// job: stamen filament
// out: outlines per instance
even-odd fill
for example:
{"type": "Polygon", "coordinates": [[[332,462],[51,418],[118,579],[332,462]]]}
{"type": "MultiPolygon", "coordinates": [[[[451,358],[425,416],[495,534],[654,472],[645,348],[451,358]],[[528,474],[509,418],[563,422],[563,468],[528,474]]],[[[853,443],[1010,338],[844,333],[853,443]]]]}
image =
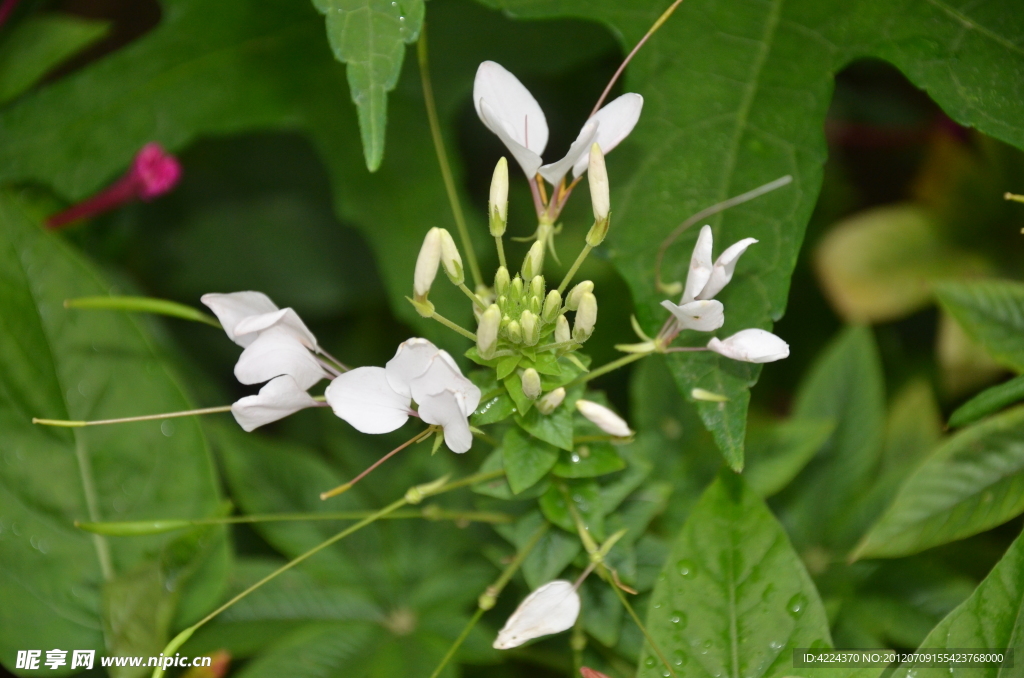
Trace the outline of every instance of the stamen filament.
{"type": "Polygon", "coordinates": [[[57,420],[37,418],[32,419],[32,424],[71,428],[90,426],[158,420],[190,416],[230,412],[232,406],[222,406],[159,414],[114,419],[85,421],[63,420],[57,420]]]}
{"type": "Polygon", "coordinates": [[[536,213],[539,219],[543,218],[546,206],[542,199],[538,185],[537,176],[531,178],[528,183],[531,191],[536,213]]]}
{"type": "Polygon", "coordinates": [[[318,346],[317,348],[317,352],[333,362],[335,366],[343,372],[347,372],[351,369],[324,349],[318,346]]]}
{"type": "Polygon", "coordinates": [[[475,334],[463,328],[457,324],[440,315],[435,310],[431,316],[433,319],[474,342],[476,342],[477,338],[475,334]]]}
{"type": "Polygon", "coordinates": [[[586,244],[559,286],[558,290],[559,294],[563,294],[565,290],[580,267],[593,248],[590,244],[586,244]]]}
{"type": "Polygon", "coordinates": [[[416,46],[421,76],[421,81],[427,115],[433,143],[438,160],[444,185],[460,237],[461,244],[466,253],[470,271],[476,286],[484,285],[483,280],[469,234],[468,228],[462,210],[443,140],[430,79],[427,44],[427,26],[425,22],[421,28],[421,34],[416,46]]]}
{"type": "Polygon", "coordinates": [[[115,310],[150,313],[175,317],[181,319],[200,322],[222,330],[222,326],[217,319],[193,307],[167,300],[155,298],[136,296],[92,296],[64,300],[64,308],[115,310]]]}
{"type": "Polygon", "coordinates": [[[350,489],[364,477],[390,458],[399,452],[412,444],[420,442],[433,434],[437,427],[431,426],[419,433],[407,441],[386,454],[367,468],[352,480],[333,489],[320,494],[320,499],[323,500],[339,495],[350,489]]]}

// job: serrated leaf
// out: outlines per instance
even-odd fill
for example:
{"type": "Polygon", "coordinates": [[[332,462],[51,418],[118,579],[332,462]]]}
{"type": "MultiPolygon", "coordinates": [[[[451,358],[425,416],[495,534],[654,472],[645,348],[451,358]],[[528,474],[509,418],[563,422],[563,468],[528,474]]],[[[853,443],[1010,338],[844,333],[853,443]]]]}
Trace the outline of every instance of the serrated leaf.
{"type": "Polygon", "coordinates": [[[502,445],[503,463],[506,473],[506,477],[513,493],[518,494],[530,488],[542,479],[554,465],[558,458],[558,449],[552,445],[533,437],[514,425],[505,434],[502,445]]]}
{"type": "Polygon", "coordinates": [[[750,487],[762,497],[769,497],[781,490],[798,474],[827,440],[835,427],[834,421],[827,419],[795,419],[766,425],[751,425],[747,433],[747,464],[743,475],[750,487]]]}
{"type": "Polygon", "coordinates": [[[1019,372],[1024,371],[1024,343],[1020,340],[1024,332],[1024,284],[1017,282],[990,280],[986,281],[943,284],[937,288],[938,297],[944,308],[951,314],[970,337],[981,344],[993,358],[1019,372]]]}
{"type": "Polygon", "coordinates": [[[425,9],[423,0],[402,0],[398,3],[387,0],[313,0],[313,4],[326,18],[327,33],[335,58],[347,65],[347,75],[352,99],[357,107],[366,165],[371,172],[378,170],[383,158],[387,112],[387,93],[394,89],[401,71],[406,44],[417,40],[423,22],[425,9]]]}
{"type": "MultiPolygon", "coordinates": [[[[792,675],[793,648],[830,646],[828,619],[813,583],[782,528],[760,498],[738,476],[726,471],[708,488],[678,535],[652,594],[646,622],[647,629],[676,671],[684,671],[686,676],[770,677],[792,675]]],[[[645,646],[637,677],[662,677],[663,666],[649,647],[645,646]]]]}
{"type": "Polygon", "coordinates": [[[976,534],[1007,521],[1024,511],[1024,408],[1015,408],[956,434],[940,446],[904,483],[892,504],[868,533],[855,552],[857,558],[899,557],[976,534]]]}
{"type": "Polygon", "coordinates": [[[1024,400],[1024,374],[1003,383],[985,390],[955,410],[949,419],[948,425],[952,428],[957,428],[965,426],[1021,400],[1024,400]]]}

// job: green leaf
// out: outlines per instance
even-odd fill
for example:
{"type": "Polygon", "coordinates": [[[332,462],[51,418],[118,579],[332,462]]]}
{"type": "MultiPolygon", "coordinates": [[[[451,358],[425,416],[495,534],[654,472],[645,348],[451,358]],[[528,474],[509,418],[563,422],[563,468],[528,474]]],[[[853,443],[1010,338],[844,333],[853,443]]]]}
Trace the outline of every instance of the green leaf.
{"type": "Polygon", "coordinates": [[[496,368],[496,378],[499,380],[503,380],[513,373],[522,358],[522,354],[516,353],[515,355],[504,357],[498,360],[496,368]]]}
{"type": "Polygon", "coordinates": [[[549,443],[565,451],[573,451],[574,430],[573,423],[575,411],[575,403],[583,394],[583,386],[568,391],[561,405],[549,414],[542,414],[537,408],[532,408],[524,415],[517,415],[515,419],[517,424],[531,435],[539,439],[549,443]]]}
{"type": "Polygon", "coordinates": [[[846,329],[816,360],[800,386],[794,409],[794,417],[804,419],[830,419],[836,422],[833,433],[814,458],[780,498],[783,506],[781,518],[798,546],[818,545],[844,552],[860,534],[849,534],[845,527],[847,514],[865,487],[872,481],[881,457],[884,426],[884,386],[879,356],[870,330],[860,327],[846,329]]]}
{"type": "Polygon", "coordinates": [[[387,112],[387,93],[396,86],[401,70],[406,44],[417,41],[423,21],[425,8],[423,0],[401,0],[395,3],[388,0],[313,0],[314,6],[326,16],[327,34],[336,60],[347,64],[347,74],[351,97],[357,108],[366,166],[372,172],[378,169],[383,158],[387,112]]]}
{"type": "MultiPolygon", "coordinates": [[[[932,649],[961,648],[983,648],[994,651],[1013,648],[1018,652],[1024,645],[1024,537],[1018,536],[1006,553],[970,597],[943,619],[922,642],[920,647],[932,649]]],[[[1019,668],[1013,669],[994,666],[963,668],[912,668],[901,666],[892,675],[896,678],[937,678],[943,676],[982,678],[1009,678],[1019,673],[1019,668]]]]}
{"type": "Polygon", "coordinates": [[[590,479],[585,480],[565,481],[553,483],[546,493],[540,497],[539,505],[543,514],[549,521],[573,535],[577,535],[577,528],[566,500],[565,493],[567,493],[573,506],[590,533],[599,541],[603,540],[605,535],[603,506],[600,497],[600,488],[597,482],[590,479]]]}
{"type": "Polygon", "coordinates": [[[1024,399],[1024,375],[1013,378],[1004,383],[987,389],[959,407],[950,417],[948,424],[950,428],[957,428],[965,426],[1023,399],[1024,399]]]}
{"type": "MultiPolygon", "coordinates": [[[[534,499],[544,493],[548,487],[548,481],[544,480],[519,494],[513,493],[506,476],[475,485],[471,488],[476,493],[504,500],[519,499],[517,500],[534,499]]],[[[504,467],[503,450],[500,446],[491,452],[480,467],[479,472],[484,473],[500,469],[504,467]]]]}
{"type": "MultiPolygon", "coordinates": [[[[813,583],[782,528],[760,498],[738,477],[727,471],[706,491],[678,536],[653,592],[646,622],[649,633],[677,672],[690,676],[768,677],[792,675],[793,648],[830,646],[828,619],[813,583]]],[[[662,676],[664,668],[649,647],[645,647],[637,677],[662,676]]]]}
{"type": "Polygon", "coordinates": [[[759,496],[767,498],[778,492],[792,481],[827,440],[835,427],[834,421],[826,419],[795,419],[768,425],[752,425],[747,432],[747,464],[743,475],[748,484],[759,496]]]}
{"type": "Polygon", "coordinates": [[[1019,372],[1024,371],[1024,343],[1020,340],[1024,329],[1024,283],[1005,281],[988,280],[968,283],[948,283],[937,287],[938,296],[942,305],[957,321],[969,337],[980,343],[995,360],[1019,372]]]}
{"type": "Polygon", "coordinates": [[[562,450],[552,472],[556,476],[566,478],[587,478],[600,476],[620,470],[626,467],[626,463],[617,452],[614,446],[608,443],[584,443],[577,445],[573,451],[562,450]]]}
{"type": "Polygon", "coordinates": [[[914,553],[985,531],[1024,512],[1024,408],[1016,408],[957,433],[941,445],[904,483],[892,504],[854,552],[857,558],[898,557],[914,553]]]}
{"type": "Polygon", "coordinates": [[[28,89],[51,70],[73,55],[106,35],[108,31],[108,23],[65,14],[47,13],[30,15],[5,32],[4,39],[0,43],[0,104],[10,101],[28,89]]]}
{"type": "MultiPolygon", "coordinates": [[[[132,520],[209,517],[218,513],[218,489],[204,437],[195,419],[61,430],[32,424],[32,418],[96,419],[192,409],[173,371],[136,319],[124,313],[84,314],[63,309],[65,298],[108,293],[109,286],[89,263],[59,238],[42,230],[36,214],[10,193],[0,192],[0,387],[0,452],[7,462],[0,466],[0,563],[0,583],[5,595],[0,611],[0,654],[7,662],[19,649],[38,647],[104,648],[101,593],[105,581],[125,581],[152,567],[154,556],[179,535],[156,535],[114,539],[77,530],[73,521],[132,520]]],[[[183,586],[182,605],[192,613],[208,611],[226,577],[226,550],[222,541],[209,556],[215,566],[205,571],[200,587],[183,586]]],[[[112,614],[119,606],[106,607],[112,614]]]]}
{"type": "Polygon", "coordinates": [[[502,421],[513,414],[515,411],[515,404],[504,389],[500,393],[481,401],[473,415],[471,421],[474,426],[481,426],[502,421]]]}
{"type": "MultiPolygon", "coordinates": [[[[523,575],[529,588],[533,589],[556,578],[576,557],[582,549],[578,536],[569,534],[559,529],[549,528],[541,538],[524,562],[522,568],[523,575]]],[[[498,525],[495,529],[518,549],[522,549],[545,520],[539,511],[532,511],[519,520],[515,525],[498,525]]]]}
{"type": "Polygon", "coordinates": [[[558,448],[531,436],[517,427],[510,427],[504,437],[502,446],[503,454],[503,462],[508,482],[513,492],[517,495],[537,483],[551,470],[558,458],[558,448]]]}

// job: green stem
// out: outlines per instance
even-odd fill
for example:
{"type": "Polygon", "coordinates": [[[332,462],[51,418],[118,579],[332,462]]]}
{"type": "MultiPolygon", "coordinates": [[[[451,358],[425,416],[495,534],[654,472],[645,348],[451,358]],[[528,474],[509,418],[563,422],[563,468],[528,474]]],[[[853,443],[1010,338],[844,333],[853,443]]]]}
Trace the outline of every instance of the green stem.
{"type": "Polygon", "coordinates": [[[443,141],[430,78],[427,45],[427,28],[425,22],[421,28],[421,33],[417,46],[417,51],[421,76],[421,81],[430,130],[446,191],[463,247],[466,252],[471,274],[476,286],[483,286],[483,281],[479,266],[473,249],[468,230],[456,190],[455,184],[443,141]]]}
{"type": "Polygon", "coordinates": [[[622,357],[578,377],[565,386],[567,391],[574,386],[587,382],[638,360],[651,354],[649,353],[634,353],[622,357]]]}
{"type": "Polygon", "coordinates": [[[459,287],[470,299],[480,310],[484,310],[486,307],[481,299],[466,286],[464,282],[459,285],[459,287]]]}
{"type": "MultiPolygon", "coordinates": [[[[98,497],[92,473],[90,458],[81,435],[75,431],[75,451],[87,509],[90,519],[94,521],[99,521],[100,517],[98,497]]],[[[115,577],[109,543],[102,535],[93,535],[93,542],[96,550],[102,576],[105,581],[110,581],[115,577]]]]}
{"type": "MultiPolygon", "coordinates": [[[[610,576],[604,577],[615,593],[618,598],[634,621],[655,653],[673,677],[679,678],[660,649],[648,632],[645,627],[619,587],[617,586],[610,576]]],[[[601,569],[607,569],[602,565],[601,569]]],[[[603,574],[608,575],[607,571],[603,574]]]]}
{"type": "Polygon", "coordinates": [[[497,250],[499,261],[500,266],[507,268],[506,260],[503,245],[503,240],[501,236],[495,236],[497,250]]]}
{"type": "Polygon", "coordinates": [[[175,412],[114,419],[85,421],[75,420],[56,420],[36,418],[31,419],[33,424],[72,428],[101,425],[159,420],[189,416],[231,412],[231,405],[175,412]]]}
{"type": "Polygon", "coordinates": [[[463,328],[457,324],[440,315],[435,310],[431,316],[433,319],[474,342],[476,342],[477,338],[475,334],[463,328]]]}
{"type": "Polygon", "coordinates": [[[592,249],[592,245],[586,244],[559,286],[558,290],[559,294],[563,294],[568,285],[592,249]]]}
{"type": "Polygon", "coordinates": [[[150,313],[175,317],[181,319],[204,323],[222,330],[221,324],[213,317],[195,308],[175,302],[161,299],[135,296],[93,296],[65,300],[64,308],[114,310],[150,313]]]}

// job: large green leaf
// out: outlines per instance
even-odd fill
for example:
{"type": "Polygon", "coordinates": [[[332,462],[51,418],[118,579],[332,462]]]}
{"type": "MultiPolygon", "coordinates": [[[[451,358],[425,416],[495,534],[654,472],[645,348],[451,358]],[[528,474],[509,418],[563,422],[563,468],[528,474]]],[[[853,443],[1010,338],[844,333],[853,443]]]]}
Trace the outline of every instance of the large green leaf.
{"type": "MultiPolygon", "coordinates": [[[[954,648],[978,648],[993,652],[1013,647],[1018,654],[1024,645],[1024,537],[1018,537],[1006,553],[972,595],[937,625],[921,644],[921,648],[937,649],[954,648]]],[[[892,675],[896,678],[937,678],[941,677],[1009,678],[1020,674],[1020,658],[1014,656],[1014,667],[1002,668],[998,666],[922,668],[899,667],[892,675]]]]}
{"type": "MultiPolygon", "coordinates": [[[[813,583],[782,528],[760,498],[737,476],[725,471],[705,493],[678,536],[653,592],[646,622],[648,630],[679,675],[733,678],[792,675],[792,649],[802,647],[828,647],[831,643],[826,615],[813,583]]],[[[665,675],[656,655],[647,647],[640,663],[639,676],[646,678],[665,675]]]]}
{"type": "MultiPolygon", "coordinates": [[[[189,419],[76,429],[59,429],[33,425],[32,418],[97,419],[183,410],[191,407],[171,370],[136,319],[124,313],[68,311],[62,307],[66,298],[107,293],[109,284],[61,239],[42,230],[36,215],[11,193],[0,193],[0,382],[0,454],[6,462],[0,467],[0,584],[5,596],[0,611],[0,657],[12,662],[18,649],[38,647],[104,648],[101,631],[112,618],[102,619],[101,591],[115,592],[116,584],[140,568],[157,577],[151,561],[176,535],[118,538],[89,535],[73,528],[74,521],[204,517],[217,513],[218,490],[204,437],[195,421],[189,419]]],[[[198,611],[205,611],[225,579],[223,542],[211,556],[222,565],[205,571],[198,611]]],[[[127,612],[116,600],[108,600],[108,612],[127,612]]],[[[158,634],[166,631],[166,620],[148,630],[158,634]]],[[[115,637],[107,639],[110,649],[121,647],[115,637]]],[[[186,587],[182,591],[187,600],[195,594],[186,587]]],[[[195,613],[197,600],[184,603],[195,613]]]]}
{"type": "MultiPolygon", "coordinates": [[[[823,122],[831,99],[834,74],[855,59],[873,56],[893,63],[917,86],[926,90],[953,119],[1020,147],[1024,146],[1024,49],[1024,23],[1010,3],[971,3],[966,0],[907,1],[859,0],[838,4],[807,0],[684,2],[632,61],[624,87],[645,96],[645,109],[635,132],[608,160],[615,222],[609,236],[610,254],[632,289],[641,321],[652,330],[666,318],[655,287],[654,262],[658,245],[676,224],[707,206],[789,173],[794,184],[708,220],[714,229],[717,251],[749,235],[761,241],[741,259],[735,278],[719,297],[727,309],[722,336],[747,327],[767,328],[783,314],[803,231],[819,192],[826,151],[823,122]]],[[[677,354],[670,359],[681,390],[687,395],[695,385],[729,396],[727,404],[697,403],[701,414],[732,466],[741,466],[747,389],[759,375],[757,366],[737,365],[715,354],[677,354]]],[[[520,17],[576,16],[603,22],[631,49],[669,3],[664,0],[486,0],[520,17]]],[[[697,229],[693,228],[666,252],[664,280],[683,280],[697,229]]],[[[704,343],[707,335],[680,338],[683,342],[704,343]]]]}
{"type": "Polygon", "coordinates": [[[313,0],[313,4],[326,18],[327,32],[331,47],[337,60],[348,64],[347,74],[351,96],[357,107],[366,165],[371,172],[377,170],[383,160],[386,120],[387,93],[395,87],[400,74],[406,45],[417,40],[424,17],[424,0],[402,0],[398,3],[387,0],[313,0]]]}
{"type": "Polygon", "coordinates": [[[973,535],[1005,522],[1024,511],[1024,408],[1016,408],[960,432],[942,445],[907,479],[892,504],[856,550],[858,557],[898,557],[973,535]]]}
{"type": "Polygon", "coordinates": [[[988,280],[968,283],[947,283],[938,288],[939,299],[945,309],[953,316],[968,335],[983,346],[997,361],[1019,372],[1024,371],[1024,343],[1021,339],[1024,334],[1024,284],[1016,282],[988,280]]]}

